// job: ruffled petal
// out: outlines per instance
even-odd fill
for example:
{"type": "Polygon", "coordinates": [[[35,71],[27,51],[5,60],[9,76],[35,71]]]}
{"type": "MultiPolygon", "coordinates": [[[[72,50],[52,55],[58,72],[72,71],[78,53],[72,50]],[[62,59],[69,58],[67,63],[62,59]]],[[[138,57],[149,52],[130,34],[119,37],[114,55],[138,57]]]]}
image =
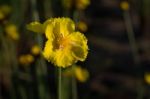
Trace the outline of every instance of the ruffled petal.
{"type": "Polygon", "coordinates": [[[46,37],[50,40],[54,39],[54,35],[55,35],[53,32],[54,29],[54,25],[52,24],[48,24],[46,28],[45,33],[46,37]]]}
{"type": "Polygon", "coordinates": [[[44,33],[45,31],[45,29],[44,29],[42,24],[38,22],[34,21],[36,22],[33,22],[27,25],[27,29],[34,32],[39,33],[44,33]]]}
{"type": "Polygon", "coordinates": [[[49,23],[52,24],[53,28],[53,33],[58,37],[62,36],[63,37],[67,36],[68,35],[74,31],[75,29],[75,25],[73,21],[71,19],[67,18],[54,18],[48,21],[47,22],[48,25],[49,23]]]}
{"type": "Polygon", "coordinates": [[[43,54],[44,58],[45,58],[49,61],[51,61],[53,58],[53,54],[54,54],[53,50],[53,46],[51,40],[47,40],[47,41],[44,48],[43,54]]]}
{"type": "Polygon", "coordinates": [[[63,33],[63,36],[66,36],[71,33],[74,32],[75,28],[75,24],[74,23],[71,19],[67,18],[62,18],[62,22],[60,22],[60,33],[63,33]]]}
{"type": "Polygon", "coordinates": [[[79,32],[75,32],[71,34],[70,33],[69,37],[71,41],[70,43],[72,47],[71,48],[72,54],[73,52],[74,57],[81,61],[84,61],[86,58],[88,53],[88,49],[87,40],[85,36],[79,32]]]}
{"type": "Polygon", "coordinates": [[[55,53],[54,61],[53,62],[56,66],[65,68],[66,67],[70,66],[78,61],[73,57],[73,56],[70,49],[68,48],[63,49],[65,50],[57,50],[55,53]]]}

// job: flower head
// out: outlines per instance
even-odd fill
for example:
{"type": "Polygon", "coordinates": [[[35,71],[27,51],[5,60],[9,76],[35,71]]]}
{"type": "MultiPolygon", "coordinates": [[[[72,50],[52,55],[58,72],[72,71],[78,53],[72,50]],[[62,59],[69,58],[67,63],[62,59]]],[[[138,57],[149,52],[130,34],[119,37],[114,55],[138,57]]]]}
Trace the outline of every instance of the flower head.
{"type": "Polygon", "coordinates": [[[48,20],[43,24],[42,28],[46,29],[44,30],[46,37],[48,40],[46,41],[43,53],[43,55],[46,59],[54,64],[59,67],[67,67],[77,62],[78,60],[83,61],[86,59],[88,51],[87,40],[85,36],[82,33],[78,32],[75,31],[75,25],[73,21],[71,19],[67,18],[53,18],[48,20]]]}

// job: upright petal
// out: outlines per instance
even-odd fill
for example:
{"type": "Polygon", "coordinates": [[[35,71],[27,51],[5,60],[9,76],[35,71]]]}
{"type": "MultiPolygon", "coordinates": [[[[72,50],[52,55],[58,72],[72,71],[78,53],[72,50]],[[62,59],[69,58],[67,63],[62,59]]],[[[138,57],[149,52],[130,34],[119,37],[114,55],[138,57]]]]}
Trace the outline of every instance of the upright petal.
{"type": "Polygon", "coordinates": [[[75,29],[75,25],[73,21],[71,19],[67,18],[52,18],[54,19],[50,19],[52,20],[48,22],[51,24],[53,24],[54,31],[52,32],[57,36],[63,36],[64,37],[68,35],[74,31],[75,29]]]}
{"type": "Polygon", "coordinates": [[[48,24],[46,28],[45,33],[46,36],[49,40],[54,39],[54,35],[56,34],[53,33],[54,29],[54,25],[52,24],[48,24]]]}

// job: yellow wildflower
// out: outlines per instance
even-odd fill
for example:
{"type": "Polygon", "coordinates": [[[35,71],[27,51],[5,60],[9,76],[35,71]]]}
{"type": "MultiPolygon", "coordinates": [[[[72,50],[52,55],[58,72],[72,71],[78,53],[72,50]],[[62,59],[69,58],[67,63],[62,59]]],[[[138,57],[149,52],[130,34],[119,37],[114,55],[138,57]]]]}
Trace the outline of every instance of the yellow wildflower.
{"type": "Polygon", "coordinates": [[[150,84],[150,73],[146,73],[144,76],[145,81],[149,84],[150,84]]]}
{"type": "Polygon", "coordinates": [[[59,67],[66,67],[70,66],[78,61],[78,60],[83,61],[86,59],[88,51],[87,40],[85,36],[81,33],[79,32],[75,32],[75,25],[73,21],[71,19],[67,18],[53,18],[49,20],[48,20],[43,24],[42,28],[45,28],[45,33],[48,40],[46,42],[45,47],[43,53],[43,54],[46,59],[54,64],[59,67]]]}
{"type": "Polygon", "coordinates": [[[23,55],[19,57],[19,62],[24,65],[27,65],[33,62],[34,61],[34,57],[32,55],[28,54],[27,55],[23,55]]]}
{"type": "Polygon", "coordinates": [[[75,77],[76,77],[78,81],[83,82],[87,81],[87,80],[89,77],[89,72],[85,69],[82,68],[78,66],[76,66],[75,69],[75,77]]]}
{"type": "Polygon", "coordinates": [[[122,3],[121,1],[120,7],[121,5],[121,9],[125,11],[129,10],[129,3],[127,1],[123,1],[122,3]]]}
{"type": "Polygon", "coordinates": [[[79,9],[83,10],[90,4],[90,0],[75,0],[76,4],[76,8],[79,9]]]}
{"type": "Polygon", "coordinates": [[[16,25],[12,24],[7,25],[5,27],[5,31],[8,36],[14,40],[18,40],[19,39],[19,35],[16,25]]]}
{"type": "Polygon", "coordinates": [[[78,21],[77,27],[80,31],[85,32],[86,32],[88,28],[86,23],[82,21],[80,21],[79,23],[78,21]]]}
{"type": "Polygon", "coordinates": [[[31,52],[33,55],[39,55],[41,50],[39,46],[38,45],[34,45],[33,47],[32,45],[31,52]]]}

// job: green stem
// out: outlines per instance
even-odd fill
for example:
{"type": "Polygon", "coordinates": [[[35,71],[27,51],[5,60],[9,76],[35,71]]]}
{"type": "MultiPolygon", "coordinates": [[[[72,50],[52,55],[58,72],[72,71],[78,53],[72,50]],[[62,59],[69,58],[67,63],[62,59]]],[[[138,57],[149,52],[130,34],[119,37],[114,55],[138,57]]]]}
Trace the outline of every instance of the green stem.
{"type": "Polygon", "coordinates": [[[136,65],[140,64],[139,56],[138,51],[138,47],[137,47],[134,33],[132,25],[130,16],[128,11],[125,11],[124,14],[125,25],[127,30],[128,35],[129,43],[130,44],[133,55],[134,62],[136,65]]]}
{"type": "MultiPolygon", "coordinates": [[[[78,99],[77,92],[77,85],[75,75],[73,75],[72,78],[72,83],[71,81],[72,89],[72,99],[78,99]]],[[[72,72],[74,72],[74,66],[76,65],[73,65],[72,68],[72,72]]]]}
{"type": "Polygon", "coordinates": [[[143,99],[144,95],[143,97],[144,93],[144,87],[142,82],[143,76],[142,78],[142,73],[140,68],[140,64],[141,64],[139,55],[138,51],[138,47],[137,47],[134,33],[131,20],[130,16],[128,11],[124,11],[124,16],[125,24],[127,31],[128,35],[129,43],[131,47],[131,50],[133,55],[133,59],[136,66],[138,66],[139,72],[138,70],[138,75],[140,78],[140,80],[137,86],[138,86],[137,89],[137,99],[143,99]]]}
{"type": "Polygon", "coordinates": [[[61,94],[62,96],[61,92],[62,88],[61,84],[62,86],[62,77],[61,73],[62,71],[60,66],[58,69],[58,99],[61,99],[62,98],[61,94]]]}

